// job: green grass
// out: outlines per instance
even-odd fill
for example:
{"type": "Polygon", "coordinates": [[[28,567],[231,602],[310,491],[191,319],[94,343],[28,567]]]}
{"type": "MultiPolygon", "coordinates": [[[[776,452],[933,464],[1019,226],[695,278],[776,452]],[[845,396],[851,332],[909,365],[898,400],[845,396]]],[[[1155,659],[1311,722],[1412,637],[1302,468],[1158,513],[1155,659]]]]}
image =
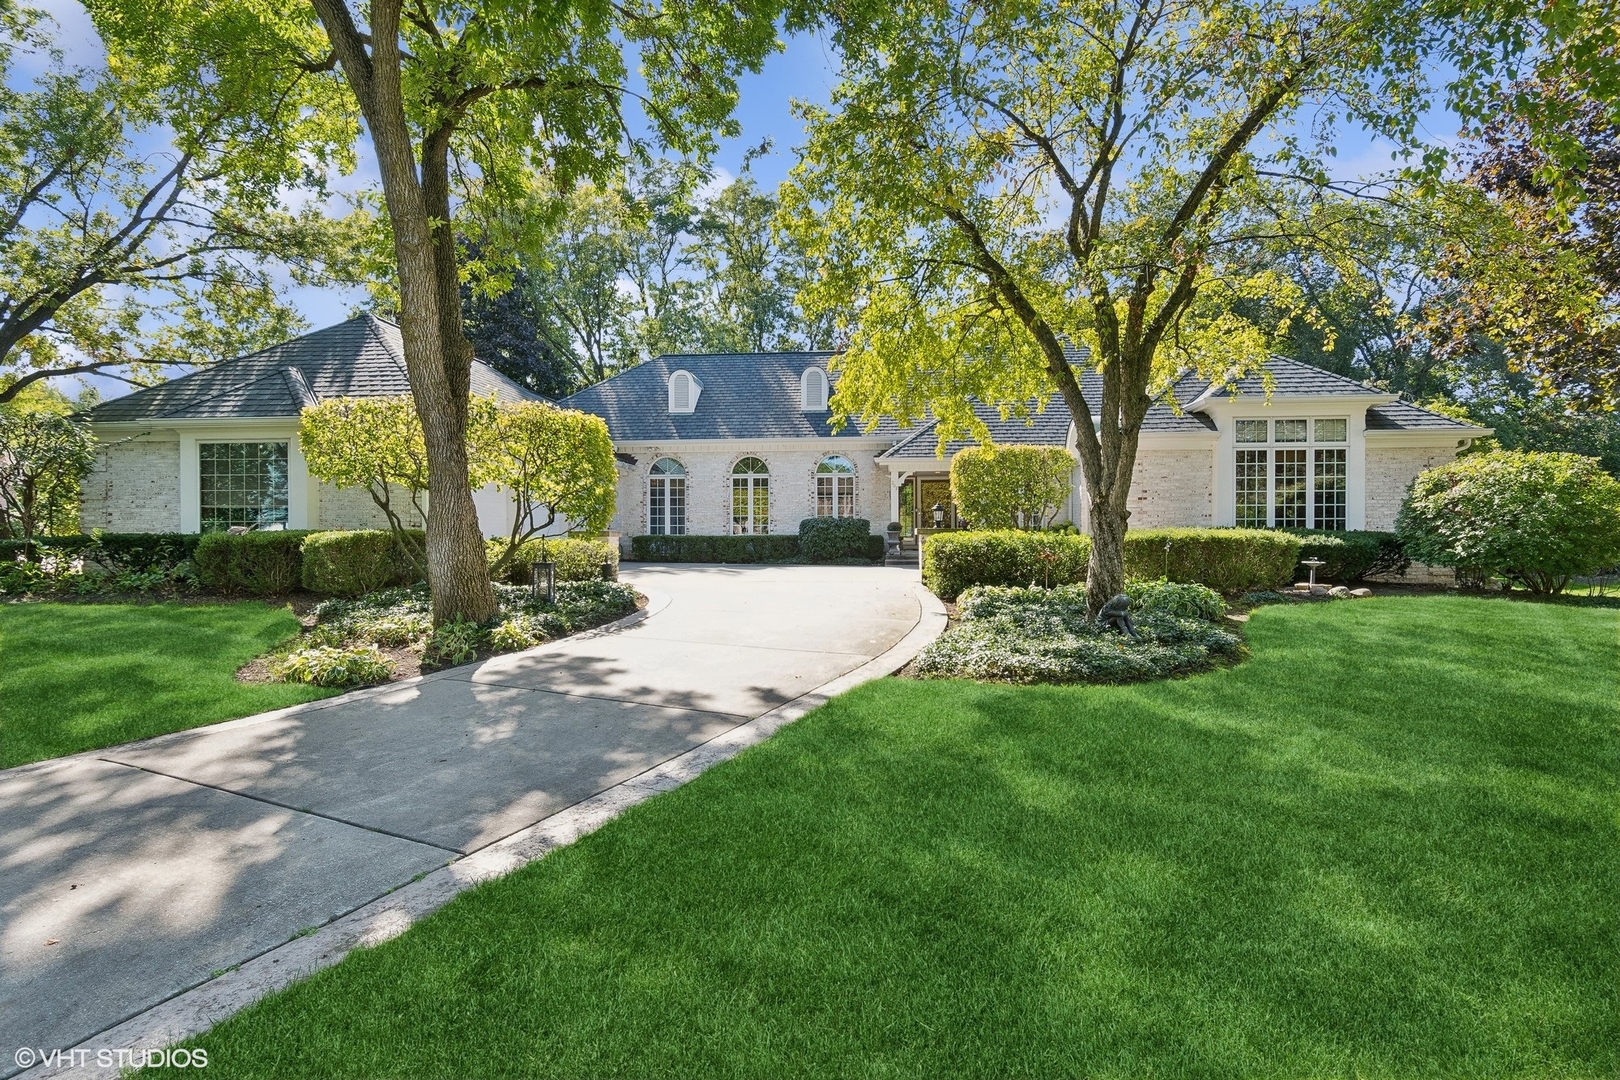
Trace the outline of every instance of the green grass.
{"type": "Polygon", "coordinates": [[[397,940],[362,952],[228,1020],[204,1037],[211,1077],[717,1076],[1004,1077],[1611,1077],[1620,1065],[1616,927],[1620,925],[1616,612],[1589,608],[1456,598],[1403,598],[1261,609],[1250,624],[1251,662],[1187,680],[1120,687],[1023,688],[886,680],[845,695],[746,754],[509,877],[467,893],[397,940]]]}
{"type": "Polygon", "coordinates": [[[327,696],[332,691],[280,684],[242,684],[233,677],[239,667],[298,632],[298,622],[289,610],[254,602],[198,605],[155,604],[147,605],[30,603],[0,605],[0,767],[7,767],[207,724],[327,696]]]}

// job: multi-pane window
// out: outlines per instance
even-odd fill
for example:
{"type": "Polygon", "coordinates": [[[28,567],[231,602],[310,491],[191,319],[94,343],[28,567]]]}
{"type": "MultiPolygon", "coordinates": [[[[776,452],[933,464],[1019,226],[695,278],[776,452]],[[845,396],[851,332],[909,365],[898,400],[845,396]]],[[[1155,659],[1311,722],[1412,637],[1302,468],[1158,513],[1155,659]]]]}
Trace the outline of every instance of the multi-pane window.
{"type": "Polygon", "coordinates": [[[855,517],[855,466],[846,458],[839,455],[822,459],[816,470],[816,517],[855,517]]]}
{"type": "Polygon", "coordinates": [[[732,533],[737,534],[763,534],[769,532],[769,470],[763,461],[755,457],[744,457],[732,469],[732,533]]]}
{"type": "Polygon", "coordinates": [[[248,443],[199,443],[200,526],[203,532],[217,531],[237,526],[252,526],[288,522],[288,462],[289,444],[285,442],[252,442],[248,443]]]}
{"type": "Polygon", "coordinates": [[[1235,517],[1238,527],[1345,529],[1347,520],[1347,449],[1341,445],[1348,442],[1348,422],[1344,419],[1292,419],[1264,420],[1236,420],[1234,436],[1237,443],[1235,466],[1235,517]]]}
{"type": "Polygon", "coordinates": [[[648,501],[648,528],[651,535],[684,535],[686,531],[685,513],[686,505],[686,471],[680,463],[670,458],[662,458],[653,464],[649,478],[648,501]]]}

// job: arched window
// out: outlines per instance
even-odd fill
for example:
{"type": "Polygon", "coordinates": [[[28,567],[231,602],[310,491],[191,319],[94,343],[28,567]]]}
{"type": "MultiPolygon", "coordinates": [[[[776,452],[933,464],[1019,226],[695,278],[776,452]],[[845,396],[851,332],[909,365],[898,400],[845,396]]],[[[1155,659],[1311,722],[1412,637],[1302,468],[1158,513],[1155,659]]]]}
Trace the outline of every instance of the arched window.
{"type": "Polygon", "coordinates": [[[668,405],[670,414],[691,414],[695,411],[702,388],[701,383],[690,373],[683,370],[677,370],[670,375],[668,383],[668,405]]]}
{"type": "Polygon", "coordinates": [[[651,535],[684,535],[686,531],[685,513],[686,503],[686,470],[679,462],[671,458],[662,458],[654,463],[650,471],[648,486],[648,528],[651,535]]]}
{"type": "Polygon", "coordinates": [[[801,411],[810,412],[823,412],[828,410],[829,387],[827,373],[819,367],[808,367],[801,374],[801,411]]]}
{"type": "Polygon", "coordinates": [[[847,458],[840,456],[830,456],[823,459],[816,467],[816,517],[855,517],[855,467],[847,458]]]}
{"type": "Polygon", "coordinates": [[[732,533],[737,534],[763,534],[769,532],[769,477],[767,465],[757,457],[744,457],[732,469],[732,533]]]}

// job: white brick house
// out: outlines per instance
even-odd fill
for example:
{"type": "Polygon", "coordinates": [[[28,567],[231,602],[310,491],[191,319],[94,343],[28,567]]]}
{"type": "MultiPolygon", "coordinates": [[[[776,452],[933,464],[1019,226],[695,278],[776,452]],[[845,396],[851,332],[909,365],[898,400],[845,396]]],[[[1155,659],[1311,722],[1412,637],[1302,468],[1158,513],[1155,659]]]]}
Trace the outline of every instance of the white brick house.
{"type": "MultiPolygon", "coordinates": [[[[940,454],[932,420],[904,429],[887,419],[869,434],[852,423],[836,433],[831,424],[828,352],[662,356],[635,367],[560,403],[604,418],[614,441],[620,475],[612,529],[624,534],[793,533],[807,516],[865,517],[876,531],[897,520],[907,536],[933,529],[931,508],[938,503],[953,528],[948,476],[951,457],[967,443],[949,443],[940,454]]],[[[367,315],[103,404],[87,415],[101,444],[98,467],[84,484],[83,527],[117,531],[198,531],[206,527],[280,521],[293,528],[381,527],[386,522],[363,490],[336,490],[309,477],[298,444],[298,410],[326,397],[406,394],[408,390],[398,327],[367,315]]],[[[1488,431],[1418,408],[1392,395],[1294,361],[1276,359],[1269,365],[1270,395],[1257,377],[1218,389],[1188,376],[1173,389],[1178,406],[1155,405],[1144,423],[1132,497],[1132,526],[1237,525],[1389,530],[1411,480],[1488,431]]],[[[1075,446],[1072,425],[1060,401],[1022,421],[981,408],[995,442],[1075,446]]],[[[511,499],[490,489],[475,494],[485,534],[503,534],[511,523],[511,499]]],[[[510,399],[533,399],[535,395],[475,361],[473,390],[510,399]]],[[[1061,517],[1085,528],[1087,499],[1077,466],[1073,494],[1061,517]]],[[[1090,371],[1081,380],[1089,400],[1100,400],[1100,379],[1090,371]]]]}
{"type": "MultiPolygon", "coordinates": [[[[674,355],[656,358],[566,399],[562,405],[601,415],[614,438],[621,472],[614,528],[627,535],[657,533],[794,532],[802,518],[826,514],[865,517],[877,528],[898,520],[906,534],[932,529],[930,509],[940,503],[950,528],[949,461],[967,442],[950,442],[941,454],[932,420],[905,430],[886,420],[868,434],[852,424],[836,434],[830,426],[828,352],[791,353],[674,355]]],[[[1138,527],[1232,525],[1389,530],[1411,480],[1489,431],[1410,405],[1392,394],[1279,357],[1269,365],[1270,394],[1257,376],[1220,388],[1188,376],[1173,389],[1179,407],[1155,405],[1145,421],[1133,487],[1132,524],[1138,527]]],[[[1003,420],[994,408],[979,409],[995,442],[1074,446],[1074,428],[1059,401],[1027,420],[1003,420]]],[[[1070,503],[1060,517],[1085,527],[1087,502],[1078,463],[1070,503]]],[[[1090,371],[1081,380],[1089,400],[1100,400],[1100,378],[1090,371]]]]}

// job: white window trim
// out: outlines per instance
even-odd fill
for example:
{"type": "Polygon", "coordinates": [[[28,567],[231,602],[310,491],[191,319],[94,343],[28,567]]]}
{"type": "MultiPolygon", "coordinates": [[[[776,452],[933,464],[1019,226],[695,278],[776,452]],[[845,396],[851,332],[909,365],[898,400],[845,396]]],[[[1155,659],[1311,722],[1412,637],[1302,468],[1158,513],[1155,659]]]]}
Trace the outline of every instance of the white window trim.
{"type": "Polygon", "coordinates": [[[180,532],[199,533],[201,526],[200,503],[200,443],[233,442],[288,442],[288,529],[309,529],[318,521],[318,484],[311,483],[296,431],[259,425],[220,425],[212,427],[180,430],[179,437],[180,532]]]}
{"type": "Polygon", "coordinates": [[[801,412],[825,412],[829,410],[830,387],[826,372],[821,367],[813,366],[804,370],[801,374],[801,412]]]}
{"type": "Polygon", "coordinates": [[[644,476],[642,495],[642,512],[647,535],[687,535],[691,506],[691,471],[683,460],[673,454],[663,453],[655,457],[644,476]],[[682,518],[679,532],[673,531],[669,525],[668,480],[677,479],[682,480],[682,518]],[[652,491],[655,480],[665,481],[665,517],[663,533],[652,533],[652,491]],[[680,474],[654,473],[651,469],[664,459],[673,460],[682,470],[680,474]]]}
{"type": "Polygon", "coordinates": [[[667,385],[668,408],[671,415],[689,415],[695,412],[703,387],[695,375],[683,369],[678,369],[670,374],[667,385]],[[688,381],[690,393],[686,408],[677,407],[675,386],[678,380],[684,377],[688,381]]]}
{"type": "Polygon", "coordinates": [[[1232,446],[1227,455],[1233,478],[1229,502],[1232,524],[1237,522],[1236,493],[1236,453],[1247,450],[1266,451],[1266,524],[1261,528],[1275,528],[1276,510],[1276,452],[1283,450],[1303,450],[1305,454],[1305,528],[1320,528],[1315,519],[1316,508],[1315,491],[1316,470],[1314,450],[1339,450],[1346,451],[1345,529],[1359,528],[1350,524],[1351,504],[1349,477],[1351,459],[1351,423],[1346,416],[1311,414],[1282,416],[1234,415],[1231,420],[1232,446]],[[1316,437],[1317,421],[1346,420],[1346,439],[1320,442],[1316,437]],[[1252,420],[1266,423],[1267,440],[1261,441],[1240,441],[1235,437],[1239,423],[1252,420]],[[1279,441],[1276,436],[1278,422],[1302,421],[1306,423],[1307,436],[1305,440],[1279,441]]]}
{"type": "MultiPolygon", "coordinates": [[[[1218,397],[1210,399],[1202,409],[1216,424],[1215,458],[1214,525],[1230,527],[1236,524],[1236,451],[1240,445],[1259,447],[1270,444],[1236,444],[1236,419],[1347,419],[1348,442],[1342,445],[1347,447],[1346,490],[1346,530],[1358,530],[1366,528],[1366,449],[1368,442],[1365,419],[1368,402],[1364,400],[1347,401],[1341,396],[1302,396],[1298,398],[1277,398],[1269,406],[1253,401],[1233,401],[1218,397]]],[[[1330,445],[1305,443],[1292,446],[1330,445]]]]}

